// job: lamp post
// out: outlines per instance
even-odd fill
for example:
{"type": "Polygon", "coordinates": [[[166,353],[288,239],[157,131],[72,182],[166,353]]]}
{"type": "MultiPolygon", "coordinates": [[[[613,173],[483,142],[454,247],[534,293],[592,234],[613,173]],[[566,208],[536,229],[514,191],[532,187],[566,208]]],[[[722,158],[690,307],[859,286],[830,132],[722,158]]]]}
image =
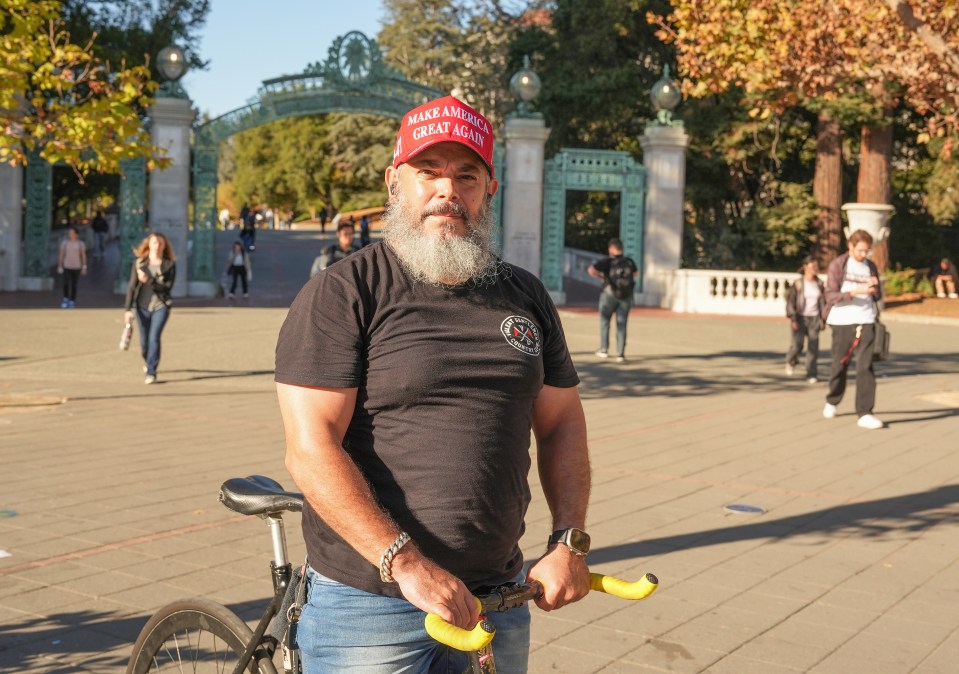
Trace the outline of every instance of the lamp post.
{"type": "Polygon", "coordinates": [[[185,91],[179,83],[179,81],[187,71],[187,63],[184,50],[178,46],[172,45],[162,48],[157,56],[157,67],[163,81],[158,90],[158,96],[174,98],[189,98],[185,91]]]}
{"type": "Polygon", "coordinates": [[[650,92],[653,105],[657,113],[658,123],[663,126],[682,126],[682,122],[678,120],[672,121],[672,113],[681,100],[682,96],[677,85],[670,77],[670,70],[668,65],[664,65],[662,77],[654,84],[650,92]]]}
{"type": "Polygon", "coordinates": [[[530,67],[530,60],[528,55],[524,55],[524,66],[512,76],[509,86],[511,92],[519,101],[515,116],[529,118],[542,116],[538,113],[532,112],[530,105],[531,101],[539,94],[542,85],[539,76],[530,67]]]}
{"type": "Polygon", "coordinates": [[[170,164],[164,168],[151,171],[148,180],[149,210],[146,223],[151,231],[162,232],[177,255],[189,260],[189,264],[178,265],[176,281],[171,294],[176,298],[191,295],[211,295],[212,290],[195,282],[207,280],[195,273],[201,259],[212,258],[212,227],[207,231],[189,232],[188,225],[190,195],[191,150],[190,145],[192,126],[196,116],[189,97],[178,81],[187,73],[187,61],[183,48],[171,45],[160,50],[156,58],[157,69],[163,81],[157,92],[154,103],[149,110],[151,142],[163,151],[170,164]]]}

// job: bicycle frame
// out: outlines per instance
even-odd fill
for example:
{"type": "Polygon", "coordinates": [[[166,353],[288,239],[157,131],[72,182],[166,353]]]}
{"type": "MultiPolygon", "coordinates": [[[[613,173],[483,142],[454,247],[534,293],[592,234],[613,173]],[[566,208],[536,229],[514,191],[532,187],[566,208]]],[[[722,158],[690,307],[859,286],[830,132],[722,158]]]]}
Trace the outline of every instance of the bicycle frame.
{"type": "MultiPolygon", "coordinates": [[[[292,567],[287,558],[287,552],[284,522],[281,515],[266,515],[262,517],[270,527],[274,555],[271,565],[274,595],[259,621],[251,639],[236,665],[233,674],[241,674],[246,670],[256,651],[260,646],[267,628],[280,609],[292,576],[292,567]]],[[[298,671],[298,663],[295,656],[290,665],[291,671],[298,671]]],[[[283,644],[284,658],[287,656],[286,645],[283,644]]],[[[284,660],[284,668],[288,662],[284,660]]]]}
{"type": "MultiPolygon", "coordinates": [[[[493,592],[477,597],[480,605],[480,627],[487,632],[495,631],[486,618],[486,613],[504,611],[518,607],[539,597],[543,590],[542,586],[537,580],[530,583],[512,583],[498,587],[493,592]]],[[[496,670],[495,659],[491,642],[477,651],[467,652],[469,666],[465,674],[495,674],[496,670]]]]}

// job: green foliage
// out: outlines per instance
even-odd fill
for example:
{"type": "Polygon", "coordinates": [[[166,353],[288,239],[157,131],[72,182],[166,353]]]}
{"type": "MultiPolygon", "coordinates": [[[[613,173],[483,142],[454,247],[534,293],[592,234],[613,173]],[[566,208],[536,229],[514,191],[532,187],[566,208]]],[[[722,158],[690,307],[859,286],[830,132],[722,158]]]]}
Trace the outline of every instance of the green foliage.
{"type": "Polygon", "coordinates": [[[154,81],[160,79],[155,62],[155,56],[164,47],[175,43],[184,50],[189,68],[203,68],[206,64],[199,56],[200,33],[210,9],[210,0],[98,0],[94,3],[87,0],[62,0],[64,22],[77,42],[86,42],[95,35],[94,52],[99,58],[110,63],[150,67],[154,81]]]}
{"type": "Polygon", "coordinates": [[[955,221],[959,216],[959,159],[953,153],[945,157],[941,152],[933,163],[926,183],[927,207],[930,216],[938,223],[947,223],[955,221]]]}
{"type": "Polygon", "coordinates": [[[508,89],[509,79],[522,63],[522,55],[516,55],[511,46],[517,32],[519,15],[532,3],[517,0],[511,9],[503,0],[383,0],[386,18],[377,40],[384,53],[384,61],[412,80],[455,95],[471,104],[489,118],[495,130],[499,131],[506,114],[514,108],[515,102],[508,89]]]}
{"type": "Polygon", "coordinates": [[[465,22],[464,10],[451,0],[383,0],[385,14],[384,25],[377,38],[385,53],[384,58],[387,64],[396,68],[411,80],[425,84],[448,93],[458,86],[460,73],[456,65],[465,22]]]}
{"type": "Polygon", "coordinates": [[[666,12],[669,3],[658,0],[598,0],[589,3],[578,0],[554,0],[552,22],[547,25],[529,25],[518,34],[512,46],[512,61],[518,69],[523,54],[528,54],[543,83],[541,94],[534,102],[534,108],[542,112],[551,131],[546,150],[551,153],[563,147],[583,147],[627,150],[639,156],[638,139],[641,135],[646,121],[654,117],[649,94],[653,84],[660,78],[663,65],[673,61],[673,49],[662,44],[655,36],[645,17],[646,11],[666,12]]]}
{"type": "Polygon", "coordinates": [[[699,268],[793,269],[813,245],[812,221],[817,211],[811,193],[812,163],[815,154],[814,119],[800,110],[762,120],[753,118],[740,103],[741,92],[734,91],[684,104],[686,127],[692,138],[687,158],[686,223],[684,234],[684,265],[699,268]]]}
{"type": "Polygon", "coordinates": [[[924,297],[933,297],[935,294],[934,282],[927,277],[922,277],[916,285],[915,290],[917,292],[924,297]]]}
{"type": "Polygon", "coordinates": [[[790,266],[809,253],[815,240],[812,224],[817,212],[816,204],[808,184],[801,184],[780,182],[772,186],[777,193],[775,202],[770,205],[758,205],[757,210],[757,217],[764,225],[766,233],[765,239],[766,255],[770,258],[779,258],[790,266]]]}
{"type": "Polygon", "coordinates": [[[932,289],[932,285],[928,278],[921,276],[915,269],[909,268],[901,268],[897,266],[895,270],[887,270],[883,276],[883,291],[886,296],[896,296],[920,291],[918,291],[921,281],[925,281],[922,287],[927,287],[930,291],[927,296],[933,295],[932,289]]]}
{"type": "Polygon", "coordinates": [[[619,237],[620,214],[620,193],[568,191],[566,200],[565,246],[605,254],[607,254],[608,240],[619,237]]]}
{"type": "Polygon", "coordinates": [[[230,180],[235,198],[239,203],[266,204],[285,209],[314,213],[325,207],[330,212],[383,205],[385,191],[383,173],[391,158],[395,122],[370,116],[333,114],[281,120],[243,132],[228,141],[220,155],[225,155],[232,171],[223,170],[220,177],[230,180]]]}

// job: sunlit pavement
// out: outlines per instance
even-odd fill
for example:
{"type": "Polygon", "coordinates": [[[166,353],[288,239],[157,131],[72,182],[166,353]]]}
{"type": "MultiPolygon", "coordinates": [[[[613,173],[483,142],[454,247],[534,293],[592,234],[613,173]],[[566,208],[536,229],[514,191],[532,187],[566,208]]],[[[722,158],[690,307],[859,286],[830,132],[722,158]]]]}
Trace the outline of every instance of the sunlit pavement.
{"type": "MultiPolygon", "coordinates": [[[[531,672],[928,673],[955,673],[959,655],[959,352],[959,326],[892,324],[895,359],[879,366],[877,414],[889,427],[873,432],[856,427],[851,387],[834,420],[821,418],[825,387],[782,375],[788,332],[785,320],[684,317],[657,310],[634,310],[625,364],[596,359],[596,312],[565,310],[561,313],[578,369],[590,432],[594,483],[589,522],[592,568],[631,579],[652,570],[662,585],[650,599],[633,604],[600,595],[548,615],[534,609],[531,672]],[[737,514],[725,506],[755,505],[762,513],[737,514]]],[[[291,293],[306,280],[316,243],[274,241],[258,240],[250,305],[183,301],[174,308],[164,338],[158,385],[145,386],[135,343],[128,353],[117,350],[122,318],[118,298],[105,296],[105,308],[26,308],[27,300],[0,294],[0,450],[5,481],[0,496],[0,573],[0,672],[123,672],[132,643],[151,611],[176,598],[207,595],[253,620],[270,591],[268,531],[257,518],[240,519],[217,503],[217,489],[225,478],[260,473],[293,487],[283,467],[283,434],[272,382],[274,345],[291,293]],[[287,288],[266,292],[279,270],[287,288]]],[[[534,498],[522,547],[530,559],[538,556],[551,525],[532,470],[534,498]]],[[[303,555],[296,516],[287,518],[292,557],[303,555]]],[[[828,370],[828,335],[822,345],[820,375],[828,370]]]]}

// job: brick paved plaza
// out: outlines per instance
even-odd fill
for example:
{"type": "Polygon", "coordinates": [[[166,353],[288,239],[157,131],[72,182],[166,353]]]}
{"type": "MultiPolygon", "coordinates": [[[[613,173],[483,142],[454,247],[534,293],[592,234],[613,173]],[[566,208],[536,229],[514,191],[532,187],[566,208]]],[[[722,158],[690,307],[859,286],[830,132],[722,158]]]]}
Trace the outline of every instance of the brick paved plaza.
{"type": "MultiPolygon", "coordinates": [[[[653,570],[663,585],[648,601],[631,604],[600,595],[549,615],[534,610],[532,673],[692,672],[777,674],[781,672],[955,674],[959,664],[959,326],[889,320],[896,359],[879,367],[877,415],[889,423],[881,432],[857,429],[849,395],[832,421],[820,417],[825,387],[782,376],[788,329],[784,320],[684,317],[657,310],[634,310],[626,365],[595,359],[597,328],[595,311],[563,310],[564,323],[581,378],[591,440],[594,486],[589,519],[593,569],[632,578],[653,570]],[[765,514],[734,514],[723,508],[731,503],[759,506],[765,514]]],[[[216,502],[218,487],[225,478],[262,473],[293,487],[283,467],[282,429],[272,382],[273,348],[285,311],[278,300],[271,306],[226,306],[225,302],[183,302],[174,309],[164,339],[159,385],[144,387],[138,355],[118,351],[120,308],[29,308],[19,294],[0,298],[0,452],[4,476],[0,502],[0,592],[0,672],[123,673],[132,642],[152,610],[178,597],[208,596],[253,619],[267,596],[268,534],[260,520],[237,517],[216,502]]],[[[538,555],[549,528],[547,509],[535,486],[524,549],[529,558],[538,555]]],[[[297,517],[287,518],[293,555],[302,556],[297,517]]],[[[822,373],[827,365],[828,336],[823,343],[822,373]]]]}

